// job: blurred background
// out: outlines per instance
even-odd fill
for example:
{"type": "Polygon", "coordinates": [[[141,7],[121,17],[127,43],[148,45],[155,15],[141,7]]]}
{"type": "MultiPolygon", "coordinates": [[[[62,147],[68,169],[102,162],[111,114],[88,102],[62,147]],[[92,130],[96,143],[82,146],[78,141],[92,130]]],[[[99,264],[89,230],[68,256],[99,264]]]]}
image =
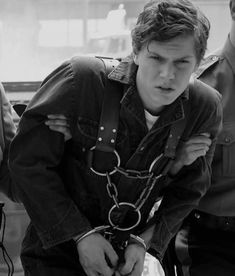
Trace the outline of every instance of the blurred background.
{"type": "MultiPolygon", "coordinates": [[[[136,17],[147,1],[141,0],[103,0],[0,0],[0,77],[1,81],[40,81],[53,69],[64,60],[74,55],[96,54],[121,57],[127,55],[131,49],[130,30],[136,21],[136,17]]],[[[211,21],[211,32],[209,41],[208,50],[212,51],[221,45],[225,39],[229,27],[230,21],[228,5],[228,0],[193,0],[205,13],[211,21]]]]}
{"type": "MultiPolygon", "coordinates": [[[[96,55],[123,58],[131,52],[131,46],[130,31],[136,21],[137,16],[147,1],[143,0],[28,0],[0,0],[0,79],[3,83],[11,103],[28,103],[43,79],[54,69],[65,60],[75,55],[96,55]]],[[[7,218],[6,223],[4,243],[14,263],[15,269],[14,275],[23,275],[22,269],[19,257],[20,247],[23,235],[28,223],[28,218],[22,205],[15,204],[0,194],[0,200],[5,202],[4,210],[7,218]]],[[[194,0],[193,2],[203,10],[211,22],[211,30],[207,53],[215,50],[224,43],[230,26],[230,20],[228,4],[230,0],[194,0]]],[[[163,275],[159,270],[159,265],[147,255],[143,276],[154,276],[163,275]]],[[[0,253],[0,275],[7,275],[7,267],[0,253]]],[[[19,119],[15,113],[14,118],[17,125],[19,119]]]]}

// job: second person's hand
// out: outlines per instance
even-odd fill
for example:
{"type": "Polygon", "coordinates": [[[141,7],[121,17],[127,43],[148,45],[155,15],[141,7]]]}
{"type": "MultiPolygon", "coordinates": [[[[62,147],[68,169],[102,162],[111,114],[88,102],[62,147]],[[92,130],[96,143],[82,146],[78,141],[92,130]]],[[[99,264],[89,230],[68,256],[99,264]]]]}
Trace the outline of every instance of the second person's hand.
{"type": "Polygon", "coordinates": [[[67,141],[72,137],[68,120],[66,116],[62,114],[51,114],[47,116],[48,118],[48,119],[45,123],[51,130],[59,132],[63,134],[64,134],[64,140],[67,141]]]}

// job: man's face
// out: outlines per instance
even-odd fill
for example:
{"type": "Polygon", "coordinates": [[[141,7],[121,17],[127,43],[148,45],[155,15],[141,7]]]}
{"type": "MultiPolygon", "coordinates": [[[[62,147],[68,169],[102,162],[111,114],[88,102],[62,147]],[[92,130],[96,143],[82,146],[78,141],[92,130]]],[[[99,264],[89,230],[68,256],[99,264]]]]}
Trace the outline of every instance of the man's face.
{"type": "Polygon", "coordinates": [[[188,85],[190,77],[196,67],[197,63],[196,55],[194,45],[194,40],[193,36],[179,36],[166,42],[153,41],[141,49],[138,54],[135,55],[134,60],[138,67],[136,81],[138,92],[143,102],[145,108],[152,113],[157,113],[163,109],[165,105],[168,105],[175,101],[184,91],[188,85]]]}

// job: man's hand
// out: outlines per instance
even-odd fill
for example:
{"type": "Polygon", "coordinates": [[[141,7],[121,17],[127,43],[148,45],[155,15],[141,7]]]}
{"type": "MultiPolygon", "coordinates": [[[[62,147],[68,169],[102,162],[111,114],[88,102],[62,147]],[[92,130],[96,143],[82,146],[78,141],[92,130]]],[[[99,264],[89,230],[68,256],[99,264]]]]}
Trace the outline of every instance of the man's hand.
{"type": "Polygon", "coordinates": [[[45,123],[51,130],[59,132],[63,134],[65,142],[69,140],[72,136],[71,133],[70,128],[67,117],[66,117],[62,114],[51,114],[47,116],[48,118],[48,119],[45,123]]]}
{"type": "Polygon", "coordinates": [[[88,276],[96,276],[100,275],[105,276],[112,276],[116,268],[118,261],[118,257],[112,246],[103,236],[98,233],[94,233],[86,237],[77,243],[77,248],[81,265],[88,276]]]}
{"type": "Polygon", "coordinates": [[[184,166],[191,165],[197,158],[201,156],[205,156],[212,142],[210,138],[210,137],[209,133],[202,133],[202,134],[195,136],[192,137],[187,141],[181,144],[177,150],[176,154],[176,158],[174,163],[170,170],[170,174],[173,175],[177,174],[182,167],[184,166]]]}
{"type": "Polygon", "coordinates": [[[125,259],[125,263],[120,265],[120,266],[116,272],[115,271],[115,276],[127,275],[130,276],[141,276],[143,271],[144,266],[145,254],[146,252],[144,248],[140,244],[136,243],[132,243],[127,246],[124,257],[125,259]]]}

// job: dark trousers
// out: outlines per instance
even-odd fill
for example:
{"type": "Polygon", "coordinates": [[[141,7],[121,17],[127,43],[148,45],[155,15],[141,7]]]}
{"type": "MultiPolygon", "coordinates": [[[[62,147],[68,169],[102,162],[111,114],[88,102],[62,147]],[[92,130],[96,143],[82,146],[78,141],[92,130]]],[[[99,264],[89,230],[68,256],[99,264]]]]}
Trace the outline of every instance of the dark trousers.
{"type": "Polygon", "coordinates": [[[180,268],[181,272],[179,276],[235,276],[235,219],[230,217],[219,217],[200,212],[193,212],[176,236],[175,243],[176,256],[180,264],[180,268]]]}

